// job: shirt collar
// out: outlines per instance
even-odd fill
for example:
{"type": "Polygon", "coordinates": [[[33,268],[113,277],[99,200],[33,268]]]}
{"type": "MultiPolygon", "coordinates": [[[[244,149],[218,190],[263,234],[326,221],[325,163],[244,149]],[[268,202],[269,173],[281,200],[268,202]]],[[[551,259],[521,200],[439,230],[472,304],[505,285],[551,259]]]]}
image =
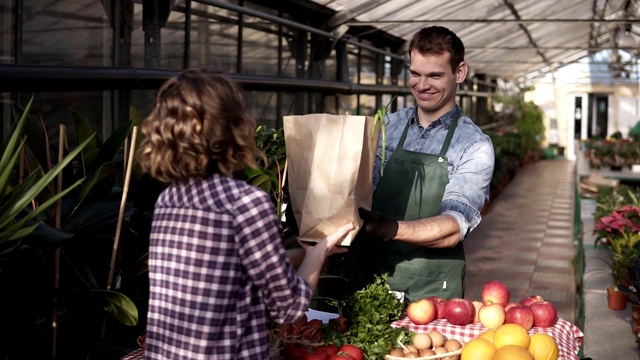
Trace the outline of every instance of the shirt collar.
{"type": "MultiPolygon", "coordinates": [[[[449,128],[453,120],[453,117],[455,113],[456,109],[460,109],[458,104],[456,104],[453,109],[443,115],[438,119],[431,124],[434,124],[439,121],[444,125],[445,129],[449,128]]],[[[413,108],[411,117],[409,120],[411,125],[419,125],[417,110],[417,104],[413,108]]],[[[461,109],[460,112],[461,114],[461,109]]]]}

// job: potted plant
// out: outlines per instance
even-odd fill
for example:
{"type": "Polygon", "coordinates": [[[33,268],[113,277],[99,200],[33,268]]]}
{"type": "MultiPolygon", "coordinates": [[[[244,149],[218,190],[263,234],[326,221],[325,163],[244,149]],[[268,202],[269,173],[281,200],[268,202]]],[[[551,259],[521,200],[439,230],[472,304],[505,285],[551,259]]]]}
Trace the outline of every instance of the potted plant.
{"type": "Polygon", "coordinates": [[[613,141],[604,139],[593,144],[591,151],[590,160],[590,166],[593,168],[597,168],[609,166],[613,165],[613,160],[615,152],[614,150],[615,144],[613,141]]]}
{"type": "Polygon", "coordinates": [[[634,335],[638,336],[640,332],[640,258],[636,258],[634,267],[626,275],[626,281],[618,285],[619,290],[626,294],[632,305],[632,328],[634,335]]]}
{"type": "Polygon", "coordinates": [[[618,291],[620,286],[627,277],[628,269],[634,266],[639,254],[638,247],[640,243],[640,206],[633,206],[625,205],[598,219],[594,228],[594,232],[600,238],[604,237],[610,245],[611,253],[610,267],[613,280],[613,284],[608,288],[608,292],[610,299],[609,307],[615,310],[623,310],[626,306],[626,301],[627,297],[624,292],[618,291]],[[616,299],[621,302],[616,303],[616,299]]]}

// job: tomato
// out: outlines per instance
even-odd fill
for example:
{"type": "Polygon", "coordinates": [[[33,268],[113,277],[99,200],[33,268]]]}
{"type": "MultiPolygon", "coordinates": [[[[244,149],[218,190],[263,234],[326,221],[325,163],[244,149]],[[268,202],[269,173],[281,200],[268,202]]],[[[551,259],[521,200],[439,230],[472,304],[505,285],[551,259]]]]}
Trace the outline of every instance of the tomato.
{"type": "Polygon", "coordinates": [[[328,358],[330,359],[327,360],[346,360],[344,359],[351,360],[355,360],[353,357],[345,353],[338,353],[334,355],[328,358]]]}
{"type": "Polygon", "coordinates": [[[333,344],[325,344],[327,345],[323,345],[316,348],[316,353],[320,353],[325,354],[329,357],[336,355],[339,351],[339,349],[337,345],[333,344]]]}
{"type": "Polygon", "coordinates": [[[329,358],[323,353],[318,353],[310,354],[312,353],[308,353],[303,356],[302,360],[326,360],[329,358]]]}
{"type": "Polygon", "coordinates": [[[306,325],[309,326],[316,328],[320,328],[323,326],[323,322],[321,320],[317,319],[311,319],[313,320],[309,320],[306,325]]]}
{"type": "Polygon", "coordinates": [[[356,346],[347,344],[343,345],[339,348],[339,353],[345,353],[352,357],[353,359],[358,360],[363,360],[364,355],[362,350],[356,346]]]}
{"type": "Polygon", "coordinates": [[[283,358],[286,360],[298,360],[302,358],[307,354],[309,354],[309,352],[307,348],[303,346],[299,345],[292,344],[288,344],[284,347],[283,352],[283,358]]]}

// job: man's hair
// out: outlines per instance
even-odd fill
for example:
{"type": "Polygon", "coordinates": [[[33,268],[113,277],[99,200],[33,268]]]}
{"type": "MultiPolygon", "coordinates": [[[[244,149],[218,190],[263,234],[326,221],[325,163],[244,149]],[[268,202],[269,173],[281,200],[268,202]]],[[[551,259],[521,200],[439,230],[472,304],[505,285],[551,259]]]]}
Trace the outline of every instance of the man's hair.
{"type": "Polygon", "coordinates": [[[154,178],[164,183],[185,182],[192,178],[205,178],[214,173],[219,173],[225,176],[232,176],[233,172],[242,169],[246,166],[256,167],[256,156],[258,152],[255,141],[255,120],[247,114],[244,101],[239,87],[235,82],[223,75],[210,73],[205,70],[189,69],[166,81],[157,92],[155,107],[140,127],[144,138],[139,153],[139,161],[142,169],[150,174],[154,178]]]}
{"type": "Polygon", "coordinates": [[[465,50],[462,42],[455,33],[447,28],[439,26],[433,26],[429,27],[424,27],[414,34],[409,44],[409,56],[413,50],[423,55],[441,55],[448,52],[450,55],[450,61],[454,74],[459,64],[464,61],[465,50]]]}

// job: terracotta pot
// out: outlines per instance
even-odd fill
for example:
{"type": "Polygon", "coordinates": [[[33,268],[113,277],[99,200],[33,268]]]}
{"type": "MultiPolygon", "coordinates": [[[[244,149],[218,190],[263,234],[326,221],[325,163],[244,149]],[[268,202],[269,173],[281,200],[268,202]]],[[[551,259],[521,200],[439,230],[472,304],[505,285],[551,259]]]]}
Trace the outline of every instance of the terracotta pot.
{"type": "Polygon", "coordinates": [[[608,290],[608,303],[609,309],[616,310],[626,310],[627,296],[624,292],[609,287],[608,290]]]}

